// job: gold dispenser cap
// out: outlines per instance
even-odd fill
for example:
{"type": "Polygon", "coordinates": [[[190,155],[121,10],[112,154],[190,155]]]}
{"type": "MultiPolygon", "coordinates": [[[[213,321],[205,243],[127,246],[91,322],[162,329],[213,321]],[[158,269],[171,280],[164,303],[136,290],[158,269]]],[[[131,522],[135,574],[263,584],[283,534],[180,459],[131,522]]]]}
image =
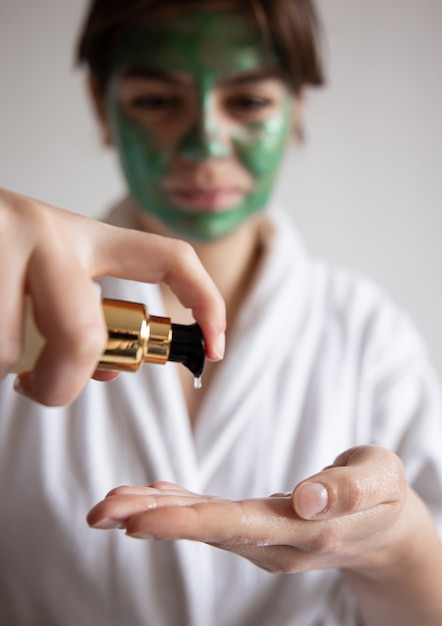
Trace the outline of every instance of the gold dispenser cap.
{"type": "Polygon", "coordinates": [[[142,304],[117,300],[103,299],[103,310],[108,330],[108,339],[106,347],[97,368],[125,371],[137,371],[144,361],[152,363],[164,364],[168,361],[172,336],[172,324],[169,318],[149,316],[146,307],[142,304]]]}
{"type": "Polygon", "coordinates": [[[153,316],[149,316],[148,327],[149,329],[147,342],[145,345],[144,361],[151,363],[157,363],[164,364],[169,358],[172,339],[172,326],[170,318],[153,316]]]}

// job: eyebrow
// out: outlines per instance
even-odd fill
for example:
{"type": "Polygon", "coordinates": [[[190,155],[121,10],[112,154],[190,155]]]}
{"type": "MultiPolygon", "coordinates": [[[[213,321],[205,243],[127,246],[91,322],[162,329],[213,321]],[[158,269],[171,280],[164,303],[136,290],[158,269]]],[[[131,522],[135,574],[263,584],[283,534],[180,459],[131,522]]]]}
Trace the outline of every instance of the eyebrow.
{"type": "MultiPolygon", "coordinates": [[[[128,67],[122,74],[123,79],[139,78],[149,80],[158,80],[175,85],[181,85],[189,83],[189,77],[185,74],[175,73],[145,65],[128,67]]],[[[280,69],[273,67],[262,68],[248,72],[243,72],[222,78],[217,83],[223,86],[239,86],[271,79],[283,79],[283,74],[280,69]]]]}
{"type": "Polygon", "coordinates": [[[272,79],[282,79],[283,75],[282,71],[274,67],[268,68],[261,68],[257,70],[236,74],[220,79],[219,84],[227,86],[239,86],[245,84],[257,82],[272,79]]]}
{"type": "Polygon", "coordinates": [[[159,80],[173,84],[181,84],[187,81],[184,75],[170,72],[156,68],[142,65],[143,66],[133,66],[125,70],[122,75],[122,79],[131,78],[139,78],[149,80],[159,80]]]}

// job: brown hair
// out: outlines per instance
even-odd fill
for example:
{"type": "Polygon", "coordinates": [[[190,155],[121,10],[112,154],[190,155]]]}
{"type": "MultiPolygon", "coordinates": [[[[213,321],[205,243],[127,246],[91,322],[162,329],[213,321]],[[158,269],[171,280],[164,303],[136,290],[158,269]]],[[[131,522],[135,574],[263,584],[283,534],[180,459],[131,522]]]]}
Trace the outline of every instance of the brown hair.
{"type": "MultiPolygon", "coordinates": [[[[295,90],[306,84],[317,86],[323,84],[324,80],[319,44],[320,28],[318,17],[312,0],[236,0],[236,4],[248,10],[254,18],[266,41],[271,41],[278,53],[290,83],[295,90]]],[[[92,0],[79,39],[77,54],[78,64],[86,64],[98,82],[99,89],[104,93],[108,82],[112,47],[119,34],[127,27],[138,23],[149,15],[168,6],[187,8],[193,4],[187,0],[92,0]]],[[[204,0],[210,6],[211,0],[204,0]]]]}

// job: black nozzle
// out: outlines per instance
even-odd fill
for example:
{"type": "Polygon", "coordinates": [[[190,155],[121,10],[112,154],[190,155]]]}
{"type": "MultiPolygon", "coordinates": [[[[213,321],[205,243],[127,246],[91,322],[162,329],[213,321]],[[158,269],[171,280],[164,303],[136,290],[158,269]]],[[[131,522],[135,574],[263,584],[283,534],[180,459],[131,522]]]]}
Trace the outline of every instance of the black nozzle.
{"type": "Polygon", "coordinates": [[[193,374],[195,378],[200,378],[203,372],[205,363],[205,344],[202,332],[198,324],[186,325],[176,324],[172,323],[172,338],[168,360],[181,363],[189,369],[193,374]]]}

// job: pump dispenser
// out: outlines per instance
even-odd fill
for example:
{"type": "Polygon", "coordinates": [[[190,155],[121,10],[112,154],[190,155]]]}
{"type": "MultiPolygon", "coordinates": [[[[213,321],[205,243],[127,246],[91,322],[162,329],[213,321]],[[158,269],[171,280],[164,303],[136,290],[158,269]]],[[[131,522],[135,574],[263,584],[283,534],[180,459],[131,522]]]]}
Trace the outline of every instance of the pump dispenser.
{"type": "Polygon", "coordinates": [[[171,322],[170,318],[153,316],[149,315],[145,306],[141,304],[117,300],[106,299],[102,300],[105,319],[108,329],[108,340],[106,348],[99,363],[99,367],[103,369],[114,369],[132,371],[138,370],[142,362],[165,364],[167,360],[181,363],[187,367],[197,379],[201,377],[205,362],[205,348],[202,333],[198,324],[187,325],[175,324],[171,322]]]}
{"type": "MultiPolygon", "coordinates": [[[[205,363],[205,346],[202,332],[198,324],[185,325],[172,323],[169,317],[150,316],[144,304],[103,298],[102,303],[104,316],[108,330],[108,338],[106,347],[96,368],[123,371],[137,371],[143,362],[161,364],[172,361],[181,363],[191,371],[195,378],[195,387],[199,387],[205,363]]],[[[11,371],[16,374],[32,370],[45,341],[36,328],[29,299],[26,306],[24,352],[22,357],[11,371]]]]}

